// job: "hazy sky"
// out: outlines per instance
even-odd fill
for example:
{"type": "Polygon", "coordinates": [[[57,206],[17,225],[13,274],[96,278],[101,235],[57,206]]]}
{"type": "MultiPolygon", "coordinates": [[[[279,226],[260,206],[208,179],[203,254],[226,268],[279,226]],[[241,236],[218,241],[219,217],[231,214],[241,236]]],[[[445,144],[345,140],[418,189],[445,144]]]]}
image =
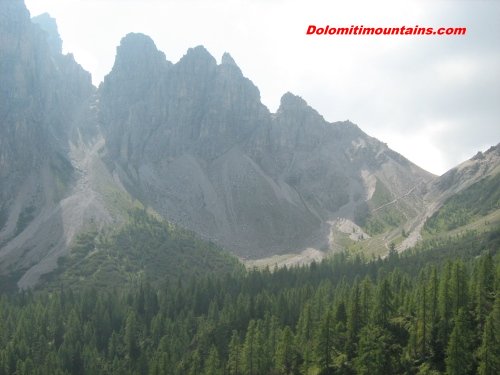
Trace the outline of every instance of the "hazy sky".
{"type": "Polygon", "coordinates": [[[57,19],[64,51],[73,53],[77,61],[93,75],[96,86],[111,69],[119,40],[128,32],[142,32],[151,36],[160,50],[175,64],[190,47],[202,44],[219,61],[224,51],[230,53],[245,75],[259,87],[263,103],[273,112],[277,109],[282,94],[289,91],[302,97],[329,121],[349,119],[370,135],[379,139],[428,171],[440,174],[476,153],[500,142],[500,1],[436,1],[426,0],[389,2],[367,1],[217,0],[24,0],[33,16],[47,12],[57,19]],[[378,27],[422,26],[427,27],[467,27],[467,36],[306,36],[306,29],[311,23],[319,26],[344,27],[359,25],[378,27]]]}

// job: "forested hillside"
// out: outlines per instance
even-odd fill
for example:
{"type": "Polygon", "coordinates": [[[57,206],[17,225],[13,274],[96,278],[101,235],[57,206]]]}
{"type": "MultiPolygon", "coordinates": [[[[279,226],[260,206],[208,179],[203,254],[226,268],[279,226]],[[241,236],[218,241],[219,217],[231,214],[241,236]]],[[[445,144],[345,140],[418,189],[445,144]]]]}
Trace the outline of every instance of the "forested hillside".
{"type": "Polygon", "coordinates": [[[441,233],[445,231],[449,231],[467,224],[474,220],[484,216],[500,208],[500,174],[493,176],[489,176],[447,199],[441,208],[430,217],[426,222],[424,228],[425,232],[432,234],[441,233]]]}
{"type": "Polygon", "coordinates": [[[83,289],[87,287],[106,288],[128,286],[144,277],[155,286],[167,280],[176,280],[180,278],[202,277],[212,273],[222,273],[243,272],[243,267],[237,259],[212,243],[201,239],[192,232],[179,227],[171,223],[164,221],[143,209],[135,208],[128,211],[127,223],[116,228],[109,228],[98,231],[93,227],[78,236],[68,256],[60,258],[57,270],[44,276],[40,287],[44,289],[53,289],[62,284],[73,289],[83,289]]]}
{"type": "Polygon", "coordinates": [[[400,255],[392,251],[387,258],[368,261],[343,253],[321,263],[302,268],[255,271],[166,281],[161,287],[152,286],[144,276],[130,288],[98,289],[90,285],[76,291],[63,285],[56,291],[25,292],[0,297],[0,374],[289,374],[498,374],[500,369],[500,261],[498,253],[500,236],[498,232],[482,234],[470,232],[462,237],[425,243],[417,249],[400,255]]]}

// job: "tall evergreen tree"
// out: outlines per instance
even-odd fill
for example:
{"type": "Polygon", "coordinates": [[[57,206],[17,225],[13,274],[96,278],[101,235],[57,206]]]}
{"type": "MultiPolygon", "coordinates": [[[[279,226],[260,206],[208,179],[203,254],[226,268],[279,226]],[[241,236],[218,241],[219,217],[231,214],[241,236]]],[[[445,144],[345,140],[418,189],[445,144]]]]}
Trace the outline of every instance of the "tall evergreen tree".
{"type": "Polygon", "coordinates": [[[127,354],[130,359],[134,361],[138,358],[140,353],[140,349],[138,339],[138,325],[136,316],[134,311],[130,311],[127,317],[125,327],[125,341],[127,354]]]}
{"type": "Polygon", "coordinates": [[[472,340],[472,335],[469,329],[465,310],[461,308],[455,320],[455,324],[450,336],[450,338],[446,352],[446,373],[449,375],[464,375],[469,374],[473,367],[473,358],[470,345],[472,340]]]}
{"type": "Polygon", "coordinates": [[[262,359],[257,357],[259,357],[260,353],[258,338],[258,329],[256,320],[251,320],[248,326],[245,338],[243,349],[243,369],[245,375],[257,375],[259,370],[259,363],[262,359]]]}
{"type": "Polygon", "coordinates": [[[465,308],[468,302],[468,284],[467,271],[464,264],[462,260],[458,260],[454,262],[451,270],[450,283],[451,295],[452,309],[454,315],[457,316],[460,309],[465,308]]]}
{"type": "Polygon", "coordinates": [[[439,316],[438,339],[434,349],[435,351],[435,356],[437,361],[442,363],[445,356],[445,349],[448,343],[451,329],[451,318],[453,313],[452,306],[452,301],[450,285],[451,271],[451,262],[447,262],[441,272],[439,284],[439,293],[438,304],[439,316]]]}
{"type": "Polygon", "coordinates": [[[358,340],[358,334],[360,329],[362,325],[361,316],[360,293],[359,287],[358,283],[355,283],[352,288],[352,291],[349,300],[349,307],[347,317],[347,340],[346,349],[348,357],[352,358],[356,349],[356,344],[358,340]]]}
{"type": "Polygon", "coordinates": [[[371,310],[373,303],[373,284],[371,279],[368,274],[363,280],[361,284],[360,299],[360,320],[363,325],[368,324],[370,318],[371,310]]]}
{"type": "Polygon", "coordinates": [[[484,255],[479,259],[478,270],[476,274],[476,278],[474,294],[477,321],[481,330],[482,328],[487,316],[493,307],[495,296],[495,276],[494,263],[491,255],[489,254],[484,255]]]}
{"type": "Polygon", "coordinates": [[[237,331],[233,331],[229,345],[229,354],[227,366],[228,372],[229,375],[242,375],[242,355],[241,351],[242,351],[240,342],[240,338],[237,331]]]}
{"type": "Polygon", "coordinates": [[[389,346],[390,344],[389,333],[382,327],[374,325],[366,325],[361,331],[358,352],[357,356],[354,361],[356,373],[360,375],[385,375],[394,373],[392,369],[389,346]]]}
{"type": "Polygon", "coordinates": [[[214,345],[212,346],[209,351],[208,356],[205,362],[204,371],[204,375],[219,375],[221,372],[220,365],[220,361],[218,352],[214,345]]]}
{"type": "Polygon", "coordinates": [[[293,334],[289,326],[287,326],[282,330],[277,347],[276,353],[275,366],[280,374],[288,375],[289,374],[293,374],[297,368],[297,358],[296,347],[295,349],[293,334]]]}
{"type": "Polygon", "coordinates": [[[424,270],[420,271],[419,279],[417,288],[417,321],[416,319],[417,328],[415,332],[416,333],[418,348],[419,356],[422,358],[426,356],[427,352],[427,345],[429,338],[429,324],[431,320],[429,312],[429,301],[427,288],[426,281],[426,275],[424,270]]]}
{"type": "Polygon", "coordinates": [[[436,266],[431,266],[430,273],[428,282],[429,318],[429,342],[431,355],[435,361],[436,356],[436,352],[439,351],[438,340],[438,326],[439,322],[438,303],[439,283],[437,271],[436,266]]]}
{"type": "Polygon", "coordinates": [[[392,290],[387,277],[384,277],[381,282],[379,282],[375,299],[375,302],[373,314],[373,321],[377,324],[381,326],[387,326],[389,319],[391,315],[394,310],[393,301],[393,295],[392,290]]]}
{"type": "Polygon", "coordinates": [[[317,360],[319,365],[322,370],[327,370],[333,366],[334,348],[334,324],[333,315],[330,309],[325,312],[325,313],[320,324],[318,334],[317,333],[316,352],[317,360]]]}
{"type": "Polygon", "coordinates": [[[306,303],[301,310],[300,316],[297,325],[297,335],[296,339],[297,345],[301,349],[302,363],[301,369],[303,373],[307,373],[311,367],[313,363],[314,357],[313,359],[314,353],[313,336],[314,326],[310,303],[306,303]]]}
{"type": "Polygon", "coordinates": [[[495,327],[495,323],[493,318],[493,314],[491,314],[486,321],[482,338],[482,344],[479,350],[479,362],[478,375],[496,375],[500,374],[500,326],[495,327]]]}

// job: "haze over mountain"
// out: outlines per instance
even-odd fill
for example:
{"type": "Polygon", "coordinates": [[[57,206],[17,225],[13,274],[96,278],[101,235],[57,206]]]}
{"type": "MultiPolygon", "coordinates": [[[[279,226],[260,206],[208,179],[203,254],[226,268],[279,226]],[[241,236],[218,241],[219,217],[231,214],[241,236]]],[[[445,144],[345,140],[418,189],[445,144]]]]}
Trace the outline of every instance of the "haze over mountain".
{"type": "Polygon", "coordinates": [[[437,179],[350,122],[329,123],[301,98],[290,93],[283,94],[278,112],[272,113],[261,103],[259,91],[243,74],[229,54],[223,54],[220,65],[203,46],[192,48],[176,64],[170,63],[147,35],[130,33],[118,45],[114,67],[99,88],[93,87],[89,75],[68,55],[63,55],[55,21],[45,14],[32,20],[22,1],[0,2],[0,198],[0,274],[18,276],[20,287],[35,286],[41,276],[56,268],[58,258],[68,252],[78,233],[94,228],[118,227],[127,222],[128,210],[138,205],[159,216],[214,242],[240,257],[254,259],[312,249],[320,254],[340,247],[337,231],[361,232],[359,239],[378,236],[384,249],[405,229],[411,235],[399,245],[403,249],[415,243],[427,218],[449,197],[487,176],[498,173],[499,147],[494,148],[482,157],[470,173],[464,166],[437,179]]]}

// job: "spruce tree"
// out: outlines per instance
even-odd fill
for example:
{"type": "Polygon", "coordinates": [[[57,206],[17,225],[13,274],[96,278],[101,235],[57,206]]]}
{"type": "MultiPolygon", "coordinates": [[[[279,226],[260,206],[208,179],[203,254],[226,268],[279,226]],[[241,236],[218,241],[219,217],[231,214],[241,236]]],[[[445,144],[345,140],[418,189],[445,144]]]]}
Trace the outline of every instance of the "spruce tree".
{"type": "Polygon", "coordinates": [[[468,302],[468,281],[467,272],[464,264],[462,260],[458,260],[454,262],[451,271],[450,284],[451,294],[452,310],[455,316],[457,316],[461,308],[465,308],[468,302]]]}
{"type": "Polygon", "coordinates": [[[495,297],[495,284],[494,263],[490,253],[480,258],[479,262],[474,291],[475,296],[476,316],[479,324],[479,328],[482,329],[484,323],[493,306],[495,297]]]}
{"type": "Polygon", "coordinates": [[[369,324],[361,330],[357,356],[354,361],[356,373],[360,375],[385,375],[393,373],[391,364],[390,349],[389,350],[390,342],[389,333],[383,328],[379,326],[369,324]]]}
{"type": "Polygon", "coordinates": [[[134,361],[139,357],[140,351],[138,340],[138,325],[136,316],[134,312],[130,311],[127,317],[125,327],[125,342],[127,354],[130,360],[134,361]]]}
{"type": "Polygon", "coordinates": [[[289,326],[287,326],[282,330],[277,347],[276,353],[275,366],[279,373],[288,375],[293,373],[296,368],[296,358],[297,356],[295,347],[294,342],[293,334],[289,326]]]}
{"type": "Polygon", "coordinates": [[[465,375],[469,374],[473,366],[473,358],[470,345],[472,340],[472,335],[469,329],[465,309],[460,309],[456,318],[454,327],[451,333],[446,352],[446,373],[449,375],[465,375]]]}
{"type": "Polygon", "coordinates": [[[480,375],[500,374],[500,295],[497,295],[494,308],[488,317],[484,325],[481,347],[479,349],[479,366],[478,371],[480,375]]]}
{"type": "Polygon", "coordinates": [[[373,314],[373,321],[377,324],[384,327],[387,326],[390,317],[394,309],[393,302],[393,296],[392,289],[386,276],[379,283],[375,299],[375,304],[373,314]]]}
{"type": "Polygon", "coordinates": [[[258,361],[257,357],[258,353],[258,348],[256,344],[257,328],[257,324],[255,320],[251,320],[248,326],[245,338],[243,349],[243,361],[242,361],[244,373],[246,375],[258,375],[258,361]]]}
{"type": "Polygon", "coordinates": [[[302,309],[300,315],[299,320],[297,324],[297,345],[301,350],[302,358],[303,362],[301,367],[302,373],[308,373],[313,361],[314,348],[313,345],[313,332],[314,328],[313,323],[310,304],[306,303],[302,309]]]}
{"type": "Polygon", "coordinates": [[[356,344],[357,343],[359,330],[361,329],[362,324],[361,317],[360,294],[359,287],[357,283],[355,283],[352,288],[352,291],[350,296],[348,313],[347,318],[347,338],[346,349],[348,357],[350,358],[354,355],[356,344]]]}
{"type": "Polygon", "coordinates": [[[237,331],[233,331],[229,345],[228,364],[227,363],[228,375],[242,375],[242,358],[240,339],[237,331]]]}
{"type": "Polygon", "coordinates": [[[333,364],[334,348],[334,325],[333,316],[330,309],[325,312],[325,313],[320,324],[319,329],[317,336],[316,349],[316,353],[318,364],[322,370],[325,370],[331,368],[333,364]]]}
{"type": "Polygon", "coordinates": [[[417,326],[416,333],[418,348],[419,357],[423,358],[427,355],[427,347],[429,332],[429,323],[431,319],[429,315],[429,307],[428,294],[426,282],[425,272],[421,270],[417,289],[417,326]]]}
{"type": "Polygon", "coordinates": [[[500,336],[499,330],[495,331],[495,328],[492,316],[489,316],[484,326],[484,330],[482,340],[482,344],[479,350],[479,362],[478,375],[498,375],[500,372],[500,336]]]}
{"type": "Polygon", "coordinates": [[[451,263],[447,262],[441,272],[439,283],[439,289],[438,306],[439,314],[438,335],[438,339],[434,348],[435,360],[439,363],[443,363],[445,356],[445,349],[448,343],[451,329],[452,305],[451,291],[450,287],[451,269],[451,263]]]}
{"type": "Polygon", "coordinates": [[[205,362],[204,369],[204,375],[219,375],[220,373],[220,362],[219,355],[216,348],[212,344],[212,346],[209,351],[208,356],[205,362]]]}

